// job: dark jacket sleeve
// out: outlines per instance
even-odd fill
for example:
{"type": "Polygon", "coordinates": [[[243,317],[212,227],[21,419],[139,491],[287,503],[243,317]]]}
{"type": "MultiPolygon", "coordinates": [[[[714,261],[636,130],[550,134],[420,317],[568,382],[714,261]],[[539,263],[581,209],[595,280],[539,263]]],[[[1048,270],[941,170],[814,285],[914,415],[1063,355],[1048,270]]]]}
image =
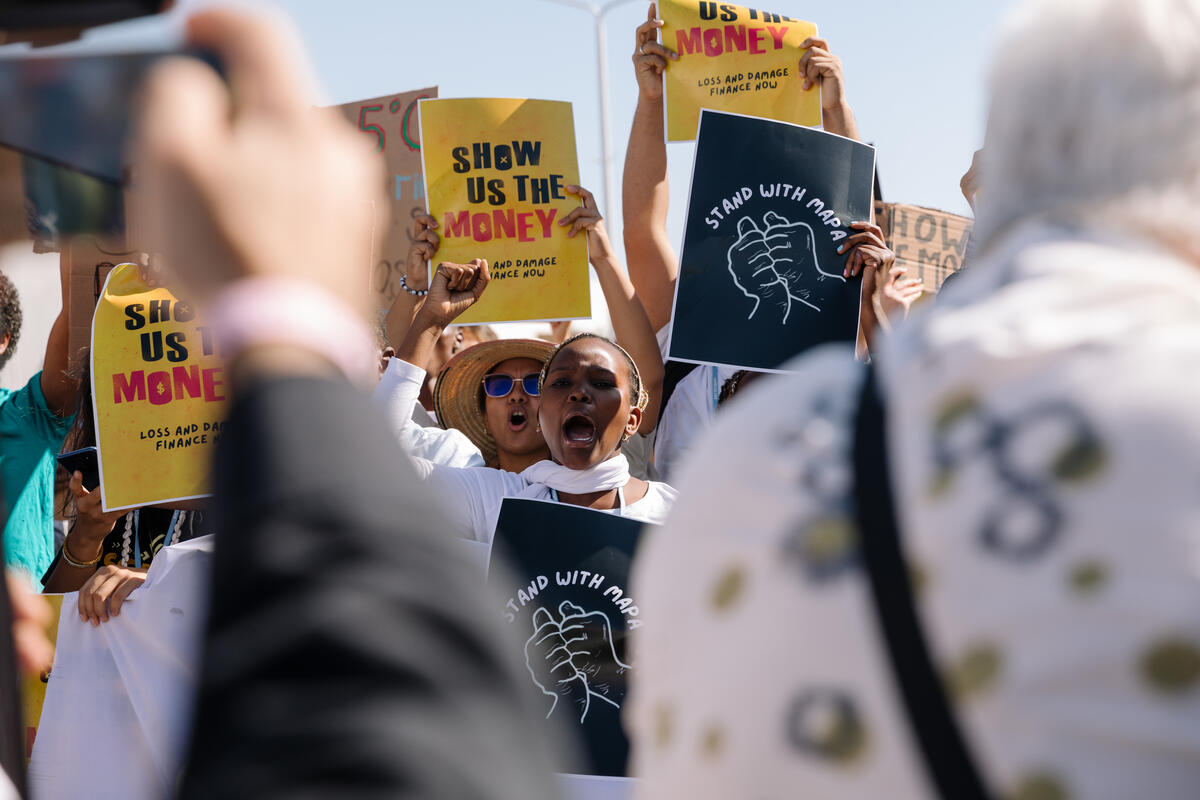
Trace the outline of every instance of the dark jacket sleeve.
{"type": "Polygon", "coordinates": [[[483,577],[457,557],[441,525],[437,506],[423,491],[414,470],[367,399],[342,382],[312,378],[263,379],[240,394],[220,440],[215,468],[217,531],[212,603],[193,736],[181,790],[184,798],[541,798],[555,795],[543,724],[529,702],[530,684],[497,622],[496,605],[484,605],[483,577]]]}

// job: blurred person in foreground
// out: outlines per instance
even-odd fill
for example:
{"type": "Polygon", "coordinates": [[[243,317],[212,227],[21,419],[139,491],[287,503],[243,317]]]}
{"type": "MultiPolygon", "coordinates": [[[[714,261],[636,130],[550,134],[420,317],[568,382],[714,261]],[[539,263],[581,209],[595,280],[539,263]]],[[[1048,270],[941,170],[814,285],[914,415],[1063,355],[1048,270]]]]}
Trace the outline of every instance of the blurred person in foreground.
{"type": "Polygon", "coordinates": [[[974,264],[935,306],[919,310],[884,341],[873,366],[854,364],[845,347],[828,347],[790,364],[795,374],[762,379],[738,399],[680,469],[676,510],[640,556],[633,591],[655,634],[634,639],[637,667],[629,716],[639,797],[1003,798],[1195,798],[1200,784],[1200,319],[1200,146],[1200,3],[1195,0],[1039,0],[1024,3],[1008,23],[994,71],[974,264]]]}
{"type": "Polygon", "coordinates": [[[215,464],[216,549],[211,610],[189,761],[181,786],[181,797],[359,797],[516,798],[554,796],[540,719],[530,712],[514,652],[493,623],[477,574],[437,540],[441,513],[422,493],[414,473],[369,402],[346,378],[368,385],[377,374],[378,352],[367,324],[371,201],[380,202],[377,164],[352,128],[330,115],[314,115],[302,58],[276,25],[230,11],[208,11],[188,21],[189,44],[218,51],[225,63],[231,92],[208,66],[184,59],[163,64],[148,77],[135,157],[137,213],[154,252],[162,254],[181,294],[206,307],[228,360],[233,404],[215,464]]]}

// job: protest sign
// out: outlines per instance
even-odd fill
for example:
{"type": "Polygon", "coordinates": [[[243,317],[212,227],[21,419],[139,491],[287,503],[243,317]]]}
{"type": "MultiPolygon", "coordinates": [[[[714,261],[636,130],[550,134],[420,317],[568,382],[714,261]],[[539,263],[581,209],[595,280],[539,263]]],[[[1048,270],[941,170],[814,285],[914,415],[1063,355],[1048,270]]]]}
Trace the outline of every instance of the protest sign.
{"type": "Polygon", "coordinates": [[[64,264],[68,277],[68,339],[69,357],[73,367],[80,363],[90,345],[93,319],[96,305],[108,274],[117,264],[136,261],[138,253],[125,242],[123,236],[99,236],[83,235],[69,238],[61,245],[60,264],[64,264]]]}
{"type": "Polygon", "coordinates": [[[412,220],[415,213],[425,212],[424,183],[422,179],[418,111],[419,100],[438,97],[437,86],[424,89],[383,96],[336,106],[342,115],[370,139],[386,165],[385,188],[390,203],[376,214],[376,224],[386,230],[381,250],[373,254],[374,267],[371,280],[371,289],[378,309],[388,308],[401,288],[400,279],[405,273],[407,254],[414,237],[412,220]]]}
{"type": "Polygon", "coordinates": [[[211,332],[195,311],[162,287],[145,283],[136,264],[122,264],[111,270],[95,312],[91,353],[91,384],[104,510],[111,510],[206,496],[209,492],[209,464],[225,418],[226,394],[224,371],[211,332]]]}
{"type": "Polygon", "coordinates": [[[496,528],[488,581],[496,596],[506,601],[499,611],[517,639],[523,642],[526,662],[534,687],[543,699],[547,719],[577,731],[585,747],[590,775],[625,776],[629,745],[619,722],[631,668],[626,649],[627,633],[643,625],[635,599],[628,594],[629,569],[643,524],[638,521],[575,506],[545,501],[505,498],[496,528]],[[495,569],[498,557],[505,568],[495,569]]]}
{"type": "MultiPolygon", "coordinates": [[[[37,675],[25,675],[20,678],[20,687],[22,711],[22,722],[24,731],[23,750],[26,767],[29,765],[45,700],[49,671],[37,675]]],[[[52,622],[47,631],[48,639],[53,642],[57,640],[60,613],[64,595],[60,594],[47,594],[42,596],[51,608],[52,622]]]]}
{"type": "Polygon", "coordinates": [[[850,223],[870,219],[875,150],[851,139],[787,123],[706,110],[702,111],[674,307],[670,359],[771,371],[789,358],[817,344],[838,341],[854,342],[857,336],[861,277],[843,278],[846,257],[836,249],[852,232],[850,223]]]}
{"type": "Polygon", "coordinates": [[[585,318],[590,312],[587,243],[583,234],[570,238],[558,221],[581,203],[563,187],[579,182],[571,103],[520,99],[445,99],[421,101],[422,153],[429,213],[438,221],[441,242],[436,261],[466,263],[475,258],[487,259],[493,279],[482,299],[456,320],[460,325],[510,321],[541,321],[585,318]]]}
{"type": "Polygon", "coordinates": [[[804,76],[796,71],[804,50],[799,46],[808,38],[817,36],[816,24],[732,4],[695,0],[659,0],[663,43],[678,54],[678,61],[669,61],[664,75],[666,131],[667,142],[695,140],[701,107],[815,126],[821,123],[820,87],[803,90],[804,76]]]}
{"type": "Polygon", "coordinates": [[[972,219],[946,212],[917,206],[894,203],[876,203],[876,221],[882,230],[887,244],[896,255],[896,264],[907,269],[906,278],[916,278],[921,280],[927,292],[934,293],[938,291],[948,276],[962,267],[966,254],[973,223],[972,219]]]}
{"type": "Polygon", "coordinates": [[[162,549],[155,557],[142,584],[123,604],[118,615],[95,627],[72,612],[78,600],[76,592],[60,597],[70,612],[61,617],[55,639],[55,653],[27,776],[31,798],[117,798],[135,800],[176,796],[190,732],[211,585],[213,536],[204,536],[162,549]]]}

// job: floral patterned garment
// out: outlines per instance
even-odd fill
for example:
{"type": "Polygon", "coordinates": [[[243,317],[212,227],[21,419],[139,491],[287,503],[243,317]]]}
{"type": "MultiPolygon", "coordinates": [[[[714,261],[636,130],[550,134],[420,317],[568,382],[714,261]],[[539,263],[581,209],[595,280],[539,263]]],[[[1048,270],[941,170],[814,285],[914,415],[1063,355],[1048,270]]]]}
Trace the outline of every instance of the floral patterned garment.
{"type": "MultiPolygon", "coordinates": [[[[1200,271],[1143,242],[1030,224],[980,259],[937,303],[896,331],[878,361],[885,397],[893,488],[922,624],[978,766],[996,796],[1026,800],[1196,798],[1200,788],[1200,271]]],[[[629,727],[641,798],[933,798],[879,635],[868,582],[858,563],[851,491],[853,415],[864,373],[847,347],[824,348],[792,363],[793,373],[757,383],[736,400],[678,473],[679,501],[663,530],[641,553],[634,588],[645,622],[635,641],[629,727]]]]}

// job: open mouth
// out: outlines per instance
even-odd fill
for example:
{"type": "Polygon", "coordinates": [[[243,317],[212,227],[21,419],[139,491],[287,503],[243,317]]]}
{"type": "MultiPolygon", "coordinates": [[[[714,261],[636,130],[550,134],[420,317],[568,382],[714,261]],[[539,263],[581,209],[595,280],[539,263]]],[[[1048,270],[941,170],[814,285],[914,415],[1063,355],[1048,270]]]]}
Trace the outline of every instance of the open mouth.
{"type": "Polygon", "coordinates": [[[515,409],[510,412],[508,423],[511,430],[516,431],[522,430],[526,427],[528,420],[525,411],[519,409],[515,409]]]}
{"type": "Polygon", "coordinates": [[[579,414],[575,414],[568,417],[563,424],[563,432],[565,440],[570,444],[584,446],[594,443],[596,436],[596,427],[593,421],[587,417],[579,414]]]}

